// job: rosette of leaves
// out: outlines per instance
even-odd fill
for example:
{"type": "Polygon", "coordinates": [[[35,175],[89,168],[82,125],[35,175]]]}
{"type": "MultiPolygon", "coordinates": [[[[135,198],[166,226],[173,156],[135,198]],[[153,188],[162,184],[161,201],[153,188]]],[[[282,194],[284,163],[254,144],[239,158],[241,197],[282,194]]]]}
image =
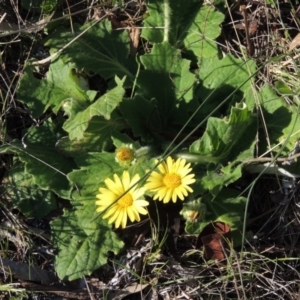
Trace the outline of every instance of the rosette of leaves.
{"type": "MultiPolygon", "coordinates": [[[[39,79],[35,73],[40,71],[28,62],[17,91],[18,99],[27,105],[33,117],[37,119],[50,109],[57,116],[56,120],[44,122],[39,128],[29,129],[23,142],[16,141],[2,148],[2,153],[10,151],[18,154],[26,170],[40,188],[70,201],[73,209],[65,209],[64,214],[51,223],[53,241],[58,250],[55,262],[56,269],[60,277],[71,280],[92,272],[105,263],[108,249],[117,253],[124,245],[101,215],[95,213],[95,196],[107,177],[111,177],[115,174],[121,175],[124,170],[115,160],[115,148],[123,144],[133,144],[136,151],[143,148],[151,150],[136,158],[135,164],[126,167],[131,175],[138,173],[142,177],[155,166],[154,158],[164,152],[163,143],[180,146],[174,151],[180,153],[185,148],[190,156],[196,157],[194,168],[197,180],[194,191],[196,197],[200,197],[208,190],[209,194],[204,200],[208,212],[215,207],[210,205],[216,198],[221,208],[205,215],[211,220],[220,218],[225,222],[231,222],[233,228],[238,228],[240,223],[235,219],[245,201],[231,192],[221,197],[220,192],[242,175],[241,160],[253,156],[252,145],[254,139],[253,104],[249,78],[256,69],[252,61],[245,62],[230,55],[220,58],[215,40],[220,34],[220,25],[225,16],[210,5],[204,5],[197,1],[163,1],[153,0],[148,2],[148,14],[143,23],[142,36],[151,46],[149,52],[139,55],[138,59],[130,56],[130,38],[126,30],[112,30],[109,20],[89,23],[83,26],[74,26],[75,36],[64,28],[49,35],[46,43],[52,54],[70,42],[61,55],[53,59],[44,77],[39,79]],[[89,88],[89,78],[95,74],[106,80],[106,90],[101,92],[89,88]],[[251,131],[249,139],[243,140],[243,133],[247,130],[251,131]],[[238,201],[237,205],[223,205],[230,202],[238,201]],[[192,143],[189,138],[193,130],[192,143]]],[[[197,227],[186,227],[189,232],[201,230],[203,224],[197,227]]]]}

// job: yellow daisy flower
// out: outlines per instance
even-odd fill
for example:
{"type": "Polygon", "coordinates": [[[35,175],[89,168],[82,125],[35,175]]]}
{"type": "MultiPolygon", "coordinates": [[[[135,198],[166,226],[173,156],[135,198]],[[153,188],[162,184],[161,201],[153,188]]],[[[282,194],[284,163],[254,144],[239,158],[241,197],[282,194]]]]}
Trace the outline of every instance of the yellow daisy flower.
{"type": "Polygon", "coordinates": [[[101,212],[107,209],[106,213],[103,215],[103,219],[109,218],[108,224],[115,222],[115,228],[121,227],[125,229],[126,225],[128,216],[131,221],[140,221],[140,217],[139,214],[146,215],[148,212],[144,207],[149,205],[149,202],[142,199],[146,188],[136,188],[136,186],[132,187],[135,183],[139,182],[140,177],[137,173],[130,181],[130,176],[128,171],[124,171],[121,178],[116,174],[114,174],[114,181],[108,178],[104,181],[107,188],[99,188],[100,194],[96,195],[99,200],[96,201],[96,205],[100,206],[96,210],[97,212],[101,212]],[[127,190],[127,194],[123,195],[127,190]],[[118,199],[121,195],[122,197],[118,199]]]}
{"type": "Polygon", "coordinates": [[[158,200],[167,203],[171,200],[175,203],[178,199],[183,200],[188,194],[188,192],[193,192],[189,185],[195,182],[195,174],[188,174],[191,172],[190,163],[186,165],[186,160],[179,158],[175,161],[169,156],[166,161],[161,163],[158,167],[159,172],[153,171],[145,184],[145,188],[152,192],[156,193],[154,196],[154,200],[158,200]]]}

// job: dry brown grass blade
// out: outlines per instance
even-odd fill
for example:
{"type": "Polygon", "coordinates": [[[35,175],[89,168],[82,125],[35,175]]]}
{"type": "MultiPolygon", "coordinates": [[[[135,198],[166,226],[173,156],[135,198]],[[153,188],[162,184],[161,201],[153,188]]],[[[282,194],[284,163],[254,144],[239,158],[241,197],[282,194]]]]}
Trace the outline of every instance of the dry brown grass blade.
{"type": "Polygon", "coordinates": [[[44,18],[33,24],[29,24],[21,26],[17,25],[17,24],[5,22],[3,19],[1,23],[0,21],[0,32],[21,33],[19,32],[28,33],[36,33],[44,28],[49,22],[54,14],[54,10],[50,15],[44,18]]]}
{"type": "Polygon", "coordinates": [[[299,45],[300,45],[300,33],[298,33],[292,41],[289,46],[289,51],[291,51],[296,47],[299,45]]]}
{"type": "Polygon", "coordinates": [[[3,37],[24,32],[27,33],[32,33],[37,32],[44,28],[47,24],[54,22],[55,22],[66,19],[85,12],[89,12],[92,9],[102,8],[104,4],[98,4],[100,5],[90,6],[84,9],[76,11],[77,12],[72,12],[72,14],[67,14],[61,17],[51,20],[52,16],[54,15],[55,11],[52,14],[45,18],[33,24],[23,25],[25,26],[19,26],[13,23],[8,24],[7,22],[4,22],[6,14],[4,13],[0,20],[0,37],[3,37]]]}

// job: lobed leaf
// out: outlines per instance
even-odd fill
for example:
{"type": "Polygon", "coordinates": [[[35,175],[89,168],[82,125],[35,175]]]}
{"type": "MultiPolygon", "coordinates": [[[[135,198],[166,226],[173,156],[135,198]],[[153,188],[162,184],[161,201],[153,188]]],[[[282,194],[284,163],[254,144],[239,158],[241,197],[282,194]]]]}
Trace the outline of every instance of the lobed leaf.
{"type": "MultiPolygon", "coordinates": [[[[279,142],[285,142],[287,139],[287,143],[285,143],[286,148],[283,149],[283,153],[288,155],[292,152],[295,147],[295,143],[300,139],[300,134],[299,127],[300,129],[299,109],[292,105],[288,106],[284,100],[276,95],[269,85],[265,85],[261,90],[259,94],[259,101],[262,106],[264,119],[266,123],[268,133],[272,146],[277,144],[279,142]]],[[[264,142],[265,138],[261,141],[264,142]]]]}
{"type": "Polygon", "coordinates": [[[130,43],[130,39],[127,30],[112,30],[110,22],[111,21],[106,20],[96,23],[91,22],[79,28],[75,28],[75,35],[69,33],[64,29],[58,31],[49,38],[46,45],[52,48],[52,52],[56,51],[60,49],[70,42],[72,43],[63,52],[66,62],[68,57],[75,64],[78,69],[82,68],[100,75],[105,78],[112,78],[116,76],[120,78],[127,77],[131,80],[133,80],[137,69],[137,65],[134,59],[129,59],[130,43]],[[78,39],[74,38],[80,36],[78,39]]]}
{"type": "Polygon", "coordinates": [[[10,206],[16,208],[22,212],[26,217],[34,217],[40,220],[50,212],[57,209],[57,202],[54,196],[53,192],[41,190],[38,185],[34,184],[34,180],[32,176],[24,171],[24,164],[15,164],[8,174],[7,178],[3,180],[3,185],[1,188],[1,193],[6,195],[7,198],[10,199],[10,206]]]}
{"type": "Polygon", "coordinates": [[[225,16],[220,12],[216,10],[213,6],[202,6],[191,25],[187,30],[187,34],[183,41],[186,50],[191,51],[197,58],[201,60],[204,58],[214,57],[216,59],[218,52],[218,48],[215,40],[221,33],[221,24],[224,20],[225,16]]]}
{"type": "MultiPolygon", "coordinates": [[[[59,249],[59,252],[55,259],[55,263],[54,265],[58,275],[63,280],[74,280],[85,275],[89,275],[99,267],[107,263],[108,253],[111,251],[117,253],[123,246],[123,244],[116,235],[104,221],[97,223],[99,227],[88,234],[79,226],[78,219],[74,211],[70,211],[64,210],[64,215],[51,222],[51,227],[54,245],[59,249]]],[[[89,219],[90,223],[92,220],[90,217],[89,219]]],[[[88,222],[85,226],[89,226],[88,222]]]]}
{"type": "Polygon", "coordinates": [[[168,42],[173,46],[177,48],[185,47],[185,52],[190,51],[194,56],[201,57],[209,57],[216,56],[218,50],[214,40],[220,35],[221,31],[220,25],[224,19],[224,15],[216,10],[213,6],[205,6],[199,1],[195,0],[185,1],[181,0],[175,1],[150,0],[147,6],[149,15],[145,18],[141,35],[151,43],[156,44],[164,42],[168,42]]]}
{"type": "Polygon", "coordinates": [[[245,139],[243,135],[245,131],[249,129],[253,123],[253,118],[251,112],[247,109],[246,105],[238,105],[235,107],[232,106],[230,116],[222,119],[211,117],[208,120],[206,130],[201,138],[192,144],[188,150],[192,153],[196,153],[200,155],[210,162],[220,163],[226,159],[228,161],[236,155],[236,150],[241,151],[247,149],[251,145],[252,139],[249,145],[249,140],[245,139]]]}
{"type": "MultiPolygon", "coordinates": [[[[108,121],[112,112],[117,106],[121,102],[125,92],[123,86],[125,79],[120,80],[116,77],[117,86],[106,93],[85,109],[81,111],[76,111],[76,113],[71,113],[68,119],[64,124],[63,127],[69,134],[70,140],[79,139],[83,138],[84,131],[88,128],[88,124],[94,116],[103,116],[108,121]]],[[[72,106],[72,103],[69,105],[72,106]]]]}
{"type": "Polygon", "coordinates": [[[141,71],[137,81],[138,88],[138,93],[143,95],[145,98],[150,99],[154,98],[156,101],[156,105],[161,116],[163,126],[167,123],[171,116],[176,104],[182,101],[188,103],[194,98],[193,89],[196,83],[197,83],[195,75],[190,72],[190,61],[181,58],[180,51],[176,49],[167,42],[162,42],[164,43],[154,45],[151,54],[148,54],[141,56],[141,61],[145,69],[146,70],[141,71]],[[153,82],[158,82],[154,87],[153,82]]]}
{"type": "Polygon", "coordinates": [[[56,126],[49,122],[45,122],[43,126],[29,129],[28,133],[22,142],[15,140],[11,144],[0,147],[0,153],[17,153],[21,161],[25,163],[25,167],[26,173],[32,175],[33,183],[37,184],[42,190],[51,190],[63,198],[69,199],[72,186],[67,178],[67,174],[76,167],[76,166],[72,158],[66,157],[55,148],[55,144],[61,133],[55,132],[56,126]]]}
{"type": "Polygon", "coordinates": [[[131,128],[135,137],[141,137],[145,141],[151,141],[153,138],[152,134],[161,130],[161,120],[156,109],[155,103],[153,101],[149,101],[142,97],[137,95],[132,99],[128,99],[124,101],[120,105],[120,110],[124,117],[126,121],[131,128]]]}
{"type": "Polygon", "coordinates": [[[64,63],[61,59],[57,59],[51,63],[48,71],[44,79],[38,79],[33,75],[34,70],[33,66],[27,65],[24,71],[24,75],[20,78],[20,84],[17,90],[18,101],[19,100],[26,104],[29,108],[33,117],[36,118],[40,117],[48,108],[52,109],[54,113],[57,113],[65,101],[71,101],[76,102],[78,106],[85,107],[94,97],[96,93],[92,91],[88,92],[84,87],[81,82],[83,79],[80,75],[76,73],[75,65],[71,63],[64,63]]]}

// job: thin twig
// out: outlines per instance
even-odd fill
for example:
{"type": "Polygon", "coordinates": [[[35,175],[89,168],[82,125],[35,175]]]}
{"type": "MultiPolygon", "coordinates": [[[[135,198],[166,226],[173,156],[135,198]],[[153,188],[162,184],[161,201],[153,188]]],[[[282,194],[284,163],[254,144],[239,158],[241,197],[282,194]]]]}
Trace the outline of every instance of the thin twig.
{"type": "MultiPolygon", "coordinates": [[[[258,158],[248,159],[243,162],[243,164],[259,163],[262,162],[271,162],[275,160],[274,159],[274,158],[269,157],[265,158],[261,157],[263,158],[258,158]]],[[[277,158],[275,161],[278,162],[285,162],[293,160],[299,157],[300,157],[300,153],[287,157],[283,158],[277,158]]]]}
{"type": "Polygon", "coordinates": [[[253,54],[253,47],[250,39],[249,28],[247,13],[247,10],[246,5],[241,5],[240,8],[240,10],[242,14],[244,19],[245,29],[246,39],[247,45],[247,49],[248,55],[252,56],[253,54]]]}

